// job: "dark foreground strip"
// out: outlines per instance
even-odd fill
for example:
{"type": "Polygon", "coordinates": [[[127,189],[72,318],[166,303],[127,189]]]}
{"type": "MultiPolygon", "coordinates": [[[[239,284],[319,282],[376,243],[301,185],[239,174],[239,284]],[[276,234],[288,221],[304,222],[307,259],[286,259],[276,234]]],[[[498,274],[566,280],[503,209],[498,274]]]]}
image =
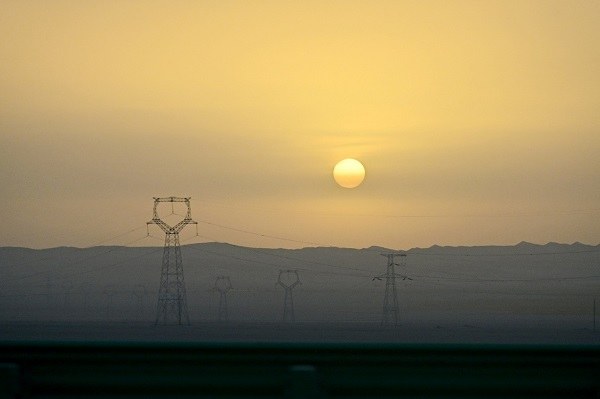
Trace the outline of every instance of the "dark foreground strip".
{"type": "Polygon", "coordinates": [[[118,343],[0,343],[0,398],[69,398],[82,397],[105,398],[221,397],[358,398],[380,397],[459,398],[520,398],[600,398],[600,347],[455,345],[289,344],[142,344],[118,343]]]}

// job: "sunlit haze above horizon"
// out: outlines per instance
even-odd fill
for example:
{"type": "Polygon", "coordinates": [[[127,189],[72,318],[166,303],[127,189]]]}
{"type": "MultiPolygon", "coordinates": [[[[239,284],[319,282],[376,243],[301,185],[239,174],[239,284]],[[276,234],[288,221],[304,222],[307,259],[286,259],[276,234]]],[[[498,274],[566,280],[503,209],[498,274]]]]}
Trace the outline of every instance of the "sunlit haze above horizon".
{"type": "Polygon", "coordinates": [[[294,248],[317,245],[363,248],[375,245],[398,249],[444,245],[504,245],[528,242],[600,243],[600,2],[594,1],[410,1],[195,2],[5,1],[0,4],[0,148],[1,215],[0,246],[45,247],[107,245],[162,245],[160,230],[150,230],[155,237],[146,238],[146,222],[152,218],[153,197],[192,197],[192,217],[199,222],[197,238],[192,225],[182,233],[182,244],[216,241],[248,246],[294,248]],[[331,173],[335,165],[344,158],[358,159],[368,175],[360,186],[348,190],[336,184],[331,173]]]}

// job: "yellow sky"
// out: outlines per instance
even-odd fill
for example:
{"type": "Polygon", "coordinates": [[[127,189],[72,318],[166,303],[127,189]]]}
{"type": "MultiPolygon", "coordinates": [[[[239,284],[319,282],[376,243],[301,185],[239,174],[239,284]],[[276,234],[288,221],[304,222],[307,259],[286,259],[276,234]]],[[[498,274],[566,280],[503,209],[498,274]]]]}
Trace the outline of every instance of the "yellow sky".
{"type": "MultiPolygon", "coordinates": [[[[197,2],[5,1],[0,4],[0,174],[2,184],[0,245],[45,246],[66,245],[87,246],[149,220],[153,196],[192,195],[195,218],[259,233],[310,242],[358,247],[376,245],[400,248],[437,244],[464,245],[559,241],[599,243],[600,157],[600,26],[600,4],[596,1],[481,1],[197,2]],[[330,172],[337,161],[351,156],[364,162],[368,177],[360,188],[347,191],[336,186],[330,172]]],[[[210,239],[257,246],[295,246],[302,245],[202,224],[199,229],[210,239]]]]}

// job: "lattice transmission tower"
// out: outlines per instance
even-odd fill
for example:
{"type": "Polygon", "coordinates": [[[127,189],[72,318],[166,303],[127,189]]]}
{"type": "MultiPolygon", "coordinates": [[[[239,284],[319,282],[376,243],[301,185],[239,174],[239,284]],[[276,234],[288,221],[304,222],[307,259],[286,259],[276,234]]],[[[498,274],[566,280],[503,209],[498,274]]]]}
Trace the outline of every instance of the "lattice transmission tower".
{"type": "Polygon", "coordinates": [[[155,325],[160,324],[190,324],[187,303],[179,234],[188,224],[197,224],[191,217],[191,212],[190,197],[183,198],[179,197],[166,197],[160,198],[154,197],[153,219],[146,224],[157,224],[165,233],[165,239],[157,306],[157,311],[155,325]],[[173,226],[169,225],[159,217],[158,208],[161,203],[171,203],[172,208],[174,203],[184,203],[187,207],[187,211],[183,219],[173,226]]]}
{"type": "Polygon", "coordinates": [[[294,322],[295,320],[293,297],[292,293],[294,288],[298,285],[301,284],[297,270],[280,270],[277,284],[283,287],[285,291],[284,301],[283,322],[294,322]]]}
{"type": "Polygon", "coordinates": [[[229,276],[218,276],[215,281],[215,290],[219,292],[220,296],[219,300],[218,317],[218,321],[220,322],[229,321],[228,312],[227,295],[228,291],[232,289],[232,285],[229,276]]]}
{"type": "Polygon", "coordinates": [[[406,254],[402,253],[385,253],[380,255],[387,257],[387,268],[386,273],[375,277],[373,279],[381,280],[385,276],[386,283],[381,326],[397,326],[398,324],[399,309],[396,285],[396,279],[399,278],[403,280],[413,280],[405,275],[396,273],[395,266],[406,267],[406,254]],[[400,257],[400,263],[395,262],[395,257],[400,257]]]}

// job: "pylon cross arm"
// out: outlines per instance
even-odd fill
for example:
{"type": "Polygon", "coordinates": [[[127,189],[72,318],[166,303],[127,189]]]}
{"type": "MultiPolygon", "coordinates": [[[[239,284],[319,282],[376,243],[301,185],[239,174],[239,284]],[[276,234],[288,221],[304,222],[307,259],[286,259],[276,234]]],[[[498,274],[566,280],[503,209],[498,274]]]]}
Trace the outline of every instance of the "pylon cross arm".
{"type": "Polygon", "coordinates": [[[197,224],[197,222],[187,218],[184,219],[171,228],[174,232],[180,232],[186,225],[191,224],[197,224]]]}
{"type": "Polygon", "coordinates": [[[282,282],[283,281],[278,281],[278,283],[276,283],[284,288],[288,288],[289,287],[282,282]]]}
{"type": "Polygon", "coordinates": [[[146,224],[155,224],[159,226],[165,233],[179,233],[186,225],[193,224],[197,224],[197,222],[187,218],[182,220],[174,226],[170,226],[159,218],[154,218],[146,224]]]}
{"type": "Polygon", "coordinates": [[[189,202],[191,198],[192,197],[154,197],[155,202],[189,202]]]}
{"type": "Polygon", "coordinates": [[[167,233],[171,232],[171,228],[168,224],[161,220],[156,218],[155,218],[148,222],[147,221],[147,225],[154,224],[158,225],[165,233],[167,233]]]}
{"type": "Polygon", "coordinates": [[[278,284],[287,289],[288,288],[292,288],[298,285],[299,284],[301,284],[297,271],[293,270],[294,271],[280,271],[280,273],[278,277],[278,284]],[[282,281],[282,274],[287,273],[295,275],[296,279],[293,283],[289,284],[284,283],[283,279],[282,281]]]}

